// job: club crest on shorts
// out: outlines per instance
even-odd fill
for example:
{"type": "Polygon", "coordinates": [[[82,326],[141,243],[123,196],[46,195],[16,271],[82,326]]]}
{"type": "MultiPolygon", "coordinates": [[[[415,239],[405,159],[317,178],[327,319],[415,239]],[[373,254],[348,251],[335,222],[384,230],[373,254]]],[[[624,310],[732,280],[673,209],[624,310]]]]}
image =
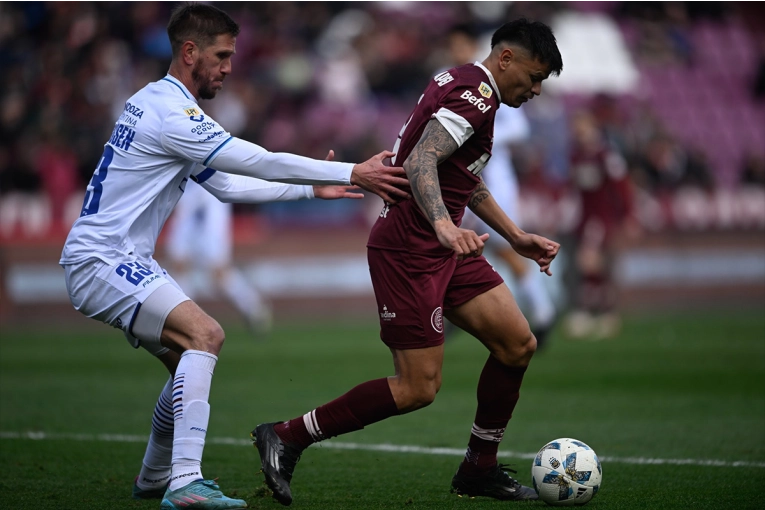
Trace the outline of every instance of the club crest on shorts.
{"type": "Polygon", "coordinates": [[[439,305],[433,312],[431,316],[431,324],[435,331],[439,333],[443,333],[443,318],[442,309],[439,305]]]}

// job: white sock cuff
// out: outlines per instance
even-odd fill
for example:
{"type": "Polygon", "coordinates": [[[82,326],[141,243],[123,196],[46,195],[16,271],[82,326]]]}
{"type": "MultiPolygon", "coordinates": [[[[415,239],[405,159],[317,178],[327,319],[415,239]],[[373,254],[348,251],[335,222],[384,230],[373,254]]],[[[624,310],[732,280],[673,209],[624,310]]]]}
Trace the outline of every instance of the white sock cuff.
{"type": "Polygon", "coordinates": [[[201,461],[205,444],[205,440],[202,438],[187,438],[174,439],[173,446],[172,463],[173,465],[180,464],[199,464],[201,461]]]}
{"type": "Polygon", "coordinates": [[[474,423],[472,427],[471,434],[483,440],[487,441],[496,442],[498,443],[502,441],[506,428],[490,429],[482,428],[478,426],[474,423]]]}
{"type": "Polygon", "coordinates": [[[207,352],[195,350],[186,350],[181,356],[181,361],[189,364],[184,368],[192,367],[208,371],[209,373],[213,373],[218,359],[218,357],[207,352]]]}
{"type": "Polygon", "coordinates": [[[303,417],[304,424],[309,434],[314,441],[321,441],[325,439],[324,435],[318,425],[316,418],[316,410],[306,413],[303,417]]]}

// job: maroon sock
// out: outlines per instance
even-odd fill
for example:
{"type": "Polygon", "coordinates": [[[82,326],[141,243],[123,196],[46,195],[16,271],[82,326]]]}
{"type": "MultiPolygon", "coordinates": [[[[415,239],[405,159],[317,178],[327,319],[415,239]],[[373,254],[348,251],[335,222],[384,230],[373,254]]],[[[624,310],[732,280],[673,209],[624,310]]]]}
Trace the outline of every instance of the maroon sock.
{"type": "Polygon", "coordinates": [[[355,387],[345,394],[334,400],[319,407],[307,414],[275,426],[275,431],[283,441],[293,443],[304,448],[315,442],[364,428],[366,426],[399,413],[388,384],[387,378],[382,378],[365,382],[355,387]]]}
{"type": "Polygon", "coordinates": [[[490,355],[481,374],[477,391],[478,406],[465,458],[460,467],[460,471],[468,475],[478,475],[486,472],[497,463],[497,453],[499,444],[503,437],[505,429],[519,398],[519,392],[526,367],[508,367],[499,362],[495,357],[490,355]]]}

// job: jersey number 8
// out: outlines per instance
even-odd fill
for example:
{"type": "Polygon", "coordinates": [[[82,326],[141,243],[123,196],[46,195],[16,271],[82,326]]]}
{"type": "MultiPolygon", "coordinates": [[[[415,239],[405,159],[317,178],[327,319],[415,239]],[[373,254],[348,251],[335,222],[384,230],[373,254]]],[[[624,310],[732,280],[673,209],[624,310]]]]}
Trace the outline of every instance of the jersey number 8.
{"type": "Polygon", "coordinates": [[[108,172],[108,167],[111,163],[114,155],[113,147],[107,145],[104,150],[102,157],[98,164],[90,183],[88,185],[80,216],[85,216],[94,214],[98,212],[101,197],[103,189],[103,184],[108,172]]]}

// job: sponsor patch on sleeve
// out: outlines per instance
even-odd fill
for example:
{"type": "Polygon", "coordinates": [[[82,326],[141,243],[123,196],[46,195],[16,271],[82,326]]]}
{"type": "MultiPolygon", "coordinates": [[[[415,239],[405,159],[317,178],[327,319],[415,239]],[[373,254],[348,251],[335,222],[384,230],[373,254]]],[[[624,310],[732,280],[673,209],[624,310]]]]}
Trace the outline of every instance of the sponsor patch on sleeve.
{"type": "Polygon", "coordinates": [[[200,115],[200,111],[195,107],[191,107],[187,108],[184,108],[184,112],[190,117],[196,116],[200,115]]]}
{"type": "Polygon", "coordinates": [[[480,86],[479,86],[478,90],[481,95],[486,98],[490,98],[492,96],[493,92],[492,88],[487,84],[485,82],[481,82],[480,86]]]}
{"type": "Polygon", "coordinates": [[[446,84],[454,80],[454,77],[447,71],[445,71],[434,77],[434,79],[437,83],[439,87],[441,87],[446,84]]]}

